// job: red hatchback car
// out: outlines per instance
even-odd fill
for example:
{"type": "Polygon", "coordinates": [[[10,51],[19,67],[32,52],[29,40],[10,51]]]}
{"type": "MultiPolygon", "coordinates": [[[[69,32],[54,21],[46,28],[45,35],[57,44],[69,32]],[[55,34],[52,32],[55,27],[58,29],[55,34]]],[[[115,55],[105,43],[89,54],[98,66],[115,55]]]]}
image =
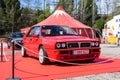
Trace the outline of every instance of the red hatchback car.
{"type": "Polygon", "coordinates": [[[48,64],[49,62],[64,61],[73,61],[84,60],[88,60],[93,61],[94,59],[99,57],[100,53],[100,44],[98,40],[92,39],[86,37],[80,36],[73,30],[69,27],[65,26],[53,25],[45,25],[43,26],[35,26],[30,29],[28,33],[25,34],[22,41],[23,45],[21,49],[22,55],[24,57],[30,55],[28,56],[33,56],[39,58],[39,62],[42,64],[48,64]]]}

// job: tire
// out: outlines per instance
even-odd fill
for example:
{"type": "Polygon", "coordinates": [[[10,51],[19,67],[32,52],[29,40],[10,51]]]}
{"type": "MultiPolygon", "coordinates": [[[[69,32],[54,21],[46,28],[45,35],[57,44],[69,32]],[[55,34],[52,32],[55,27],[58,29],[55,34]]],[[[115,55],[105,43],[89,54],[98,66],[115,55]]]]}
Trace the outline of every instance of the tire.
{"type": "Polygon", "coordinates": [[[47,55],[45,50],[42,45],[39,50],[39,54],[38,52],[39,56],[38,55],[40,64],[44,65],[49,63],[49,59],[45,57],[47,57],[47,55]]]}
{"type": "Polygon", "coordinates": [[[28,55],[27,56],[26,51],[23,45],[21,48],[21,53],[22,57],[27,57],[28,55]]]}

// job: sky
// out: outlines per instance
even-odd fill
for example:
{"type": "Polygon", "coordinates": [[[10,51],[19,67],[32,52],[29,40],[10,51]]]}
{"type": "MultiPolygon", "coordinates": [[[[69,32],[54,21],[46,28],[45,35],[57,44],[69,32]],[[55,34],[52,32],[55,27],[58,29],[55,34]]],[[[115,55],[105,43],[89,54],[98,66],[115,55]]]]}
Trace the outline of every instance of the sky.
{"type": "MultiPolygon", "coordinates": [[[[54,10],[55,5],[54,4],[58,1],[60,0],[58,0],[20,0],[21,4],[21,7],[26,7],[27,6],[28,7],[28,4],[31,5],[29,7],[32,7],[34,9],[38,9],[36,8],[40,9],[44,9],[44,2],[45,1],[45,3],[49,3],[50,5],[51,11],[54,10]],[[30,1],[32,3],[29,3],[30,1]],[[27,4],[26,6],[26,2],[27,4]]],[[[98,7],[98,14],[103,13],[101,14],[111,13],[113,9],[113,1],[115,0],[95,0],[96,3],[98,7]],[[109,9],[107,13],[106,3],[106,1],[108,5],[109,3],[109,9]]],[[[76,0],[75,0],[75,4],[76,2],[77,1],[78,4],[79,0],[76,0]]]]}
{"type": "MultiPolygon", "coordinates": [[[[50,5],[51,10],[54,10],[56,2],[58,2],[60,0],[20,0],[21,6],[22,7],[26,7],[27,5],[27,8],[29,3],[30,4],[30,6],[29,7],[36,8],[36,6],[40,6],[37,8],[41,9],[44,9],[44,2],[45,1],[45,3],[49,3],[50,5]],[[30,3],[28,2],[32,2],[30,3]],[[26,3],[27,3],[27,4],[26,5],[26,3]]],[[[77,1],[78,4],[79,0],[76,0],[75,0],[75,4],[76,2],[77,1]]]]}
{"type": "Polygon", "coordinates": [[[102,13],[103,14],[111,13],[113,9],[113,0],[97,0],[96,3],[98,7],[98,14],[102,13]],[[107,9],[106,7],[107,7],[107,4],[109,6],[107,11],[107,9]]]}
{"type": "Polygon", "coordinates": [[[97,0],[96,4],[98,5],[98,13],[107,14],[106,2],[108,5],[108,14],[115,10],[116,6],[115,8],[114,2],[117,2],[117,6],[120,6],[120,0],[97,0]]]}
{"type": "Polygon", "coordinates": [[[49,3],[49,5],[50,3],[52,10],[54,5],[51,4],[54,3],[57,1],[59,0],[56,0],[20,0],[21,6],[22,7],[28,7],[28,6],[29,3],[30,6],[29,7],[32,7],[33,9],[37,7],[40,9],[44,9],[44,1],[45,1],[45,5],[47,3],[49,3]]]}

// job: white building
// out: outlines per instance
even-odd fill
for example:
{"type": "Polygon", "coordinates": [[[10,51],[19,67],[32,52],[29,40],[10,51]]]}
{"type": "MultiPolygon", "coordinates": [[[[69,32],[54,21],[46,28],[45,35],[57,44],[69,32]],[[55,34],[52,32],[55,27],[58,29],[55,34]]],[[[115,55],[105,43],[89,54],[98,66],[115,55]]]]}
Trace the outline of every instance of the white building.
{"type": "Polygon", "coordinates": [[[105,24],[105,28],[103,30],[103,37],[106,38],[107,38],[107,40],[109,43],[113,42],[111,43],[116,43],[116,36],[119,31],[120,33],[120,15],[117,15],[113,17],[114,18],[110,20],[105,24]]]}
{"type": "Polygon", "coordinates": [[[116,15],[118,16],[114,16],[113,19],[112,19],[106,23],[107,27],[107,36],[116,36],[116,35],[120,30],[120,15],[116,15]]]}

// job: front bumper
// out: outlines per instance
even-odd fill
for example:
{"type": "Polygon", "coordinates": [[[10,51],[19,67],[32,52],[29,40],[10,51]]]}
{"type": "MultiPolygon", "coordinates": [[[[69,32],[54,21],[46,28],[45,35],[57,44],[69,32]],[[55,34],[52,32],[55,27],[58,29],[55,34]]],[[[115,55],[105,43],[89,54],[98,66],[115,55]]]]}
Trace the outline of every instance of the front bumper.
{"type": "MultiPolygon", "coordinates": [[[[71,61],[84,60],[94,59],[99,58],[100,54],[100,48],[93,48],[95,49],[91,48],[89,50],[89,54],[78,54],[76,55],[72,53],[73,50],[72,49],[68,50],[51,50],[49,51],[48,49],[47,53],[49,58],[52,58],[56,60],[57,62],[57,60],[64,61],[71,61]]],[[[53,62],[55,61],[50,59],[51,62],[53,62]]],[[[83,50],[82,48],[81,50],[83,50]]],[[[87,48],[87,50],[88,50],[88,49],[87,48]]]]}

